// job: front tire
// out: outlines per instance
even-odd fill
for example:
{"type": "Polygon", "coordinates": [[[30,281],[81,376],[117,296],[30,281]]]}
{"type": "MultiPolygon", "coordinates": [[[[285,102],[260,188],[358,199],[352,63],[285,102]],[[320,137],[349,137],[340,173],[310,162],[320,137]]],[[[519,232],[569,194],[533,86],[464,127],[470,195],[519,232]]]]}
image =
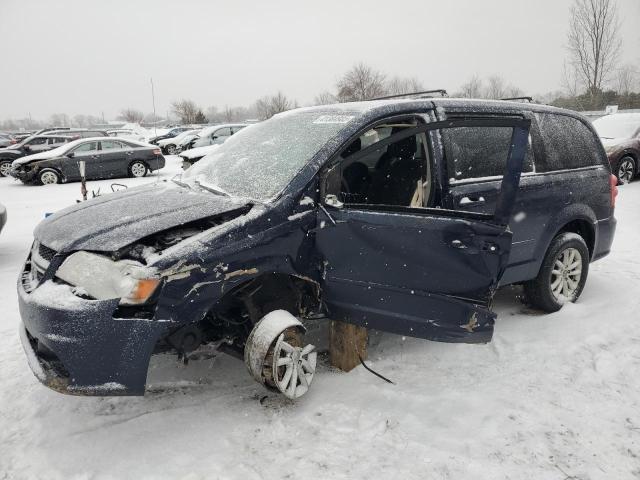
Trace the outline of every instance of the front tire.
{"type": "Polygon", "coordinates": [[[60,183],[60,177],[59,173],[54,170],[50,169],[45,169],[38,173],[38,180],[41,185],[50,185],[60,183]]]}
{"type": "Polygon", "coordinates": [[[138,160],[131,163],[129,167],[129,176],[136,178],[141,178],[146,176],[148,172],[148,166],[143,162],[138,160]]]}
{"type": "Polygon", "coordinates": [[[12,161],[0,161],[0,177],[7,177],[10,175],[10,171],[12,163],[12,161]]]}
{"type": "Polygon", "coordinates": [[[570,232],[565,232],[556,236],[548,249],[539,273],[535,279],[529,281],[524,284],[525,297],[532,307],[551,313],[560,310],[565,302],[574,302],[579,298],[587,279],[590,258],[588,248],[584,240],[580,235],[570,232]]]}
{"type": "Polygon", "coordinates": [[[616,172],[616,176],[620,185],[628,184],[632,180],[635,175],[636,169],[636,163],[634,159],[629,156],[624,156],[620,161],[616,172]]]}
{"type": "Polygon", "coordinates": [[[170,144],[166,146],[166,148],[167,154],[171,155],[175,155],[177,153],[177,149],[176,145],[172,144],[170,144]]]}

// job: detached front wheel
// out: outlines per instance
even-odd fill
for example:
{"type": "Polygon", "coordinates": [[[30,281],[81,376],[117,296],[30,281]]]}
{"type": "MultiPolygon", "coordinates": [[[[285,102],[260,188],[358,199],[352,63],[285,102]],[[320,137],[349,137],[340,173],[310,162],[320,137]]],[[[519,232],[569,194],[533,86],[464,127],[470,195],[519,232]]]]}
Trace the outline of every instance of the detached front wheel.
{"type": "Polygon", "coordinates": [[[317,353],[313,344],[304,345],[303,338],[305,330],[303,325],[292,315],[288,312],[283,310],[276,310],[266,315],[255,325],[246,342],[244,356],[246,366],[254,379],[269,389],[280,392],[287,398],[296,399],[307,393],[313,380],[317,361],[317,353]]]}
{"type": "Polygon", "coordinates": [[[548,312],[555,312],[561,309],[565,302],[575,302],[579,297],[586,282],[589,265],[589,251],[583,238],[575,233],[568,232],[560,234],[554,238],[546,254],[538,276],[524,285],[525,293],[528,302],[535,308],[548,312]]]}

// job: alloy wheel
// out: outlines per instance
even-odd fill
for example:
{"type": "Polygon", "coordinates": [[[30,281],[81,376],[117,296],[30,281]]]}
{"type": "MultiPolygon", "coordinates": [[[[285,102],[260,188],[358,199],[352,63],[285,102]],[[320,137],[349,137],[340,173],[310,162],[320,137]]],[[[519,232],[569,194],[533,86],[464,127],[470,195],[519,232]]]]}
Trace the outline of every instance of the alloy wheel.
{"type": "Polygon", "coordinates": [[[0,163],[0,174],[4,176],[9,176],[11,168],[11,163],[9,162],[2,162],[4,163],[0,163]]]}
{"type": "Polygon", "coordinates": [[[314,346],[309,344],[304,347],[300,347],[289,343],[285,338],[285,332],[278,337],[273,353],[273,364],[272,368],[273,376],[273,380],[278,390],[287,397],[291,399],[299,398],[307,392],[315,374],[317,359],[317,353],[314,346]]]}
{"type": "Polygon", "coordinates": [[[41,183],[44,185],[49,185],[58,183],[58,177],[56,173],[49,171],[44,171],[40,176],[41,183]]]}
{"type": "Polygon", "coordinates": [[[582,256],[578,250],[574,248],[568,248],[561,251],[556,258],[551,274],[551,281],[550,285],[551,291],[556,300],[561,300],[573,301],[578,291],[582,274],[582,256]]]}
{"type": "Polygon", "coordinates": [[[135,162],[135,163],[131,165],[131,172],[134,177],[144,177],[147,171],[146,167],[143,163],[139,162],[135,162]]]}
{"type": "Polygon", "coordinates": [[[621,162],[618,169],[618,178],[621,184],[625,184],[629,183],[632,179],[634,175],[635,166],[633,161],[628,158],[624,158],[621,162]]]}
{"type": "Polygon", "coordinates": [[[176,154],[176,146],[172,144],[171,143],[168,147],[167,145],[167,151],[169,155],[173,155],[176,154]]]}

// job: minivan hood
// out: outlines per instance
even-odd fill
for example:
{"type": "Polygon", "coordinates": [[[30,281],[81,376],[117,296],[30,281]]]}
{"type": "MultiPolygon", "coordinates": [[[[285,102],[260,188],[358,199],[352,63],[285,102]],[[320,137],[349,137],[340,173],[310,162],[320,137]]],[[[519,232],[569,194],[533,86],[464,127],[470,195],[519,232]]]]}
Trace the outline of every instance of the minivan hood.
{"type": "Polygon", "coordinates": [[[172,183],[162,182],[155,184],[138,187],[106,195],[63,209],[42,221],[35,229],[34,236],[42,244],[59,252],[85,250],[111,252],[115,251],[149,235],[186,223],[224,213],[246,205],[246,201],[193,190],[172,183]]]}

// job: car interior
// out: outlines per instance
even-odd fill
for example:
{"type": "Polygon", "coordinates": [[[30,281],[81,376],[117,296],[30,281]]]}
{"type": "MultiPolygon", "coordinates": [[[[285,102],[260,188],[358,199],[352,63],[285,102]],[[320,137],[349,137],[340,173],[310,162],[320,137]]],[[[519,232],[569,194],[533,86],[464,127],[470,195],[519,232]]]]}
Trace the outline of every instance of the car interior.
{"type": "Polygon", "coordinates": [[[420,133],[377,148],[378,143],[417,125],[416,121],[406,121],[377,125],[358,137],[342,151],[339,165],[330,176],[339,175],[340,181],[330,181],[334,188],[327,187],[327,193],[336,192],[339,200],[346,204],[371,204],[413,207],[425,207],[431,197],[431,169],[426,147],[427,143],[425,133],[420,133]]]}

